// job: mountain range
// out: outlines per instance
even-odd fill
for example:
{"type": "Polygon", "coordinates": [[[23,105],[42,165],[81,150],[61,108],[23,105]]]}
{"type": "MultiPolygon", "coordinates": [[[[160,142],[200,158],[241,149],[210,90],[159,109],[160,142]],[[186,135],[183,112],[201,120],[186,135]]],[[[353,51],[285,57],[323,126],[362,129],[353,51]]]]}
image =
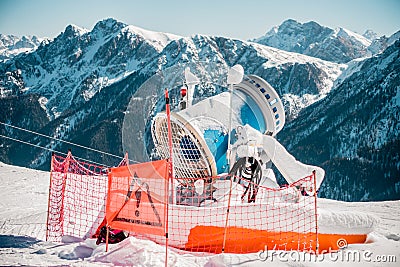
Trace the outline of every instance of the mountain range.
{"type": "Polygon", "coordinates": [[[13,35],[4,35],[0,33],[0,62],[11,58],[21,53],[30,52],[34,50],[43,43],[44,44],[49,40],[46,38],[41,38],[34,36],[24,36],[20,37],[13,35]]]}
{"type": "Polygon", "coordinates": [[[303,54],[333,62],[342,63],[347,63],[354,59],[372,56],[381,52],[400,37],[400,31],[390,37],[383,36],[378,38],[377,34],[370,30],[368,30],[362,35],[341,27],[333,29],[323,26],[313,21],[305,23],[300,23],[292,19],[288,19],[278,26],[274,27],[263,36],[253,40],[254,42],[284,50],[303,54]]]}
{"type": "MultiPolygon", "coordinates": [[[[152,32],[111,19],[105,19],[97,23],[91,31],[71,24],[53,40],[47,39],[27,50],[0,60],[0,121],[47,135],[118,155],[124,154],[121,137],[123,120],[130,98],[145,81],[160,70],[180,64],[202,62],[217,63],[226,67],[241,64],[247,74],[254,74],[262,77],[272,85],[283,98],[288,123],[277,138],[301,161],[323,166],[328,174],[321,190],[322,195],[331,198],[349,200],[399,199],[399,130],[398,120],[400,89],[398,82],[399,32],[390,37],[376,37],[373,32],[368,32],[362,36],[342,28],[333,30],[313,22],[301,24],[293,20],[287,20],[264,36],[248,41],[215,36],[199,35],[184,37],[166,33],[152,32]],[[376,187],[376,180],[383,181],[376,187]]],[[[50,152],[0,137],[0,160],[7,163],[41,169],[49,169],[50,152]]],[[[22,140],[51,150],[66,151],[70,146],[55,140],[50,140],[0,124],[0,134],[22,140]]],[[[114,166],[118,161],[111,156],[73,147],[75,155],[114,166]]],[[[202,95],[212,95],[219,92],[211,88],[202,95]]]]}

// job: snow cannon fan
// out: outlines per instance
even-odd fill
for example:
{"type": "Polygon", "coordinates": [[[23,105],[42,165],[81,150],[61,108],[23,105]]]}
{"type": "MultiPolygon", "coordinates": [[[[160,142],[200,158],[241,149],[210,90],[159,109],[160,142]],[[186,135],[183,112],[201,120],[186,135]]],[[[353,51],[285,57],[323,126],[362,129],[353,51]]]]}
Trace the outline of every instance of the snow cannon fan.
{"type": "MultiPolygon", "coordinates": [[[[263,79],[254,75],[250,75],[243,78],[243,69],[239,64],[228,70],[228,79],[229,91],[210,97],[191,106],[191,99],[188,99],[187,108],[177,112],[171,112],[172,147],[173,155],[173,176],[183,184],[191,178],[196,179],[216,176],[230,171],[227,153],[231,143],[235,141],[235,127],[248,124],[262,134],[274,136],[281,130],[285,123],[285,115],[283,105],[276,91],[263,79]]],[[[153,140],[158,154],[164,158],[169,158],[168,133],[167,115],[163,112],[157,114],[152,121],[151,131],[153,140]]],[[[188,90],[187,95],[192,96],[194,87],[200,81],[187,69],[185,70],[186,84],[188,90]]]]}

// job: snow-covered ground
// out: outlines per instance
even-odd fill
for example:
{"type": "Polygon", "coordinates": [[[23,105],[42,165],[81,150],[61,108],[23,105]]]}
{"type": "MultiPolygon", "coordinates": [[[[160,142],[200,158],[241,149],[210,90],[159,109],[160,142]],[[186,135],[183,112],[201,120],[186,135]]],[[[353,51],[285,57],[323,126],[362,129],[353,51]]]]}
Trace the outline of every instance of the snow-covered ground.
{"type": "MultiPolygon", "coordinates": [[[[146,240],[141,240],[131,237],[118,244],[110,245],[110,251],[106,253],[104,244],[97,246],[94,240],[75,240],[71,238],[65,238],[64,243],[58,244],[45,241],[45,229],[48,195],[49,173],[7,165],[0,162],[0,266],[19,266],[23,265],[36,266],[159,266],[165,265],[165,247],[146,240]]],[[[367,244],[350,245],[345,249],[338,252],[325,254],[318,256],[297,252],[272,251],[248,254],[224,254],[216,255],[192,254],[172,249],[168,249],[168,262],[170,266],[272,266],[302,266],[330,266],[334,265],[357,266],[400,266],[400,201],[370,202],[353,203],[319,199],[319,206],[329,210],[349,211],[354,210],[369,213],[379,217],[381,221],[375,231],[369,235],[367,244]]]]}

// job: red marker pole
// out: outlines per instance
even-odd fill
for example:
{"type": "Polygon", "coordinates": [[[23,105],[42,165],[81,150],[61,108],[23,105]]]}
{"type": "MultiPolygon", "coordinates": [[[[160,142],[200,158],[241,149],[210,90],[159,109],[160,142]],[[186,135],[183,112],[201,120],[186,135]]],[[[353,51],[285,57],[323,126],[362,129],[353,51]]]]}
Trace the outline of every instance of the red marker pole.
{"type": "Polygon", "coordinates": [[[168,266],[168,241],[169,239],[168,234],[169,228],[168,230],[169,225],[168,220],[169,222],[169,188],[171,181],[172,183],[173,175],[173,156],[172,137],[172,133],[170,113],[170,101],[168,93],[168,89],[166,87],[165,91],[166,109],[167,120],[168,136],[169,152],[169,156],[168,167],[169,165],[168,180],[166,186],[166,212],[165,229],[166,245],[165,266],[168,266]]]}
{"type": "Polygon", "coordinates": [[[313,175],[314,189],[314,204],[315,212],[315,224],[316,242],[316,253],[318,256],[319,252],[319,245],[318,228],[318,217],[317,200],[317,195],[318,193],[316,185],[316,172],[317,171],[313,170],[312,175],[313,175]]]}

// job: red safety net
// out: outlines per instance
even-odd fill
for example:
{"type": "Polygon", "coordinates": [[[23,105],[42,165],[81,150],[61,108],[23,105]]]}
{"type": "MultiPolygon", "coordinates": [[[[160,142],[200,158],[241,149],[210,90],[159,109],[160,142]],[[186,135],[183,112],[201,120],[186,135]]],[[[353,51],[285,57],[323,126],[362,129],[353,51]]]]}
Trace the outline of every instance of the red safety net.
{"type": "Polygon", "coordinates": [[[105,204],[107,193],[107,168],[76,160],[69,152],[66,158],[56,155],[52,155],[50,183],[46,240],[51,241],[61,241],[63,236],[71,236],[83,238],[91,237],[95,233],[105,216],[105,204]]]}
{"type": "Polygon", "coordinates": [[[313,188],[313,176],[306,177],[287,187],[281,188],[269,188],[238,177],[223,176],[211,180],[208,184],[200,180],[196,180],[200,186],[178,186],[177,192],[176,205],[170,206],[169,229],[170,234],[169,244],[189,251],[219,253],[223,252],[234,253],[244,253],[257,252],[265,249],[309,251],[315,251],[317,241],[315,200],[314,196],[306,196],[305,188],[313,188]]]}
{"type": "Polygon", "coordinates": [[[53,155],[50,190],[47,235],[47,240],[60,241],[63,235],[69,235],[82,238],[92,237],[106,218],[107,225],[113,229],[125,230],[137,237],[152,240],[158,243],[188,251],[214,253],[242,253],[257,252],[265,249],[315,251],[319,240],[320,249],[326,249],[333,246],[323,236],[317,234],[316,197],[314,192],[315,180],[313,174],[283,188],[269,188],[239,177],[223,176],[219,177],[190,179],[186,182],[170,181],[168,173],[168,162],[164,160],[118,167],[106,170],[100,167],[77,161],[70,154],[65,158],[53,155]]]}
{"type": "MultiPolygon", "coordinates": [[[[166,238],[162,234],[168,232],[168,246],[195,252],[219,253],[223,252],[234,253],[244,253],[257,252],[264,249],[315,251],[317,246],[317,238],[315,196],[306,196],[306,190],[312,188],[314,184],[313,176],[306,177],[287,187],[272,189],[258,185],[237,177],[222,176],[208,179],[193,179],[197,182],[176,183],[170,188],[168,208],[162,201],[165,197],[157,197],[158,201],[148,201],[155,191],[162,192],[168,179],[158,178],[159,183],[152,183],[143,188],[138,185],[133,186],[133,192],[128,200],[124,197],[127,190],[118,192],[114,190],[109,190],[109,197],[114,201],[108,201],[108,205],[124,206],[128,202],[129,207],[123,207],[124,215],[119,215],[126,225],[118,224],[119,229],[129,230],[138,237],[152,240],[162,244],[166,244],[166,238]],[[157,210],[160,215],[167,207],[168,209],[168,228],[163,232],[156,224],[157,210]],[[147,192],[145,199],[140,199],[139,191],[147,192]],[[139,210],[142,205],[146,212],[139,210]],[[144,223],[148,228],[143,228],[144,223]]],[[[120,187],[120,178],[114,176],[115,171],[110,171],[109,182],[109,188],[120,187]]],[[[130,178],[125,180],[124,185],[120,188],[129,188],[130,178]]],[[[125,171],[129,172],[129,168],[124,168],[125,171]]],[[[111,226],[118,226],[112,222],[111,226]]]]}

